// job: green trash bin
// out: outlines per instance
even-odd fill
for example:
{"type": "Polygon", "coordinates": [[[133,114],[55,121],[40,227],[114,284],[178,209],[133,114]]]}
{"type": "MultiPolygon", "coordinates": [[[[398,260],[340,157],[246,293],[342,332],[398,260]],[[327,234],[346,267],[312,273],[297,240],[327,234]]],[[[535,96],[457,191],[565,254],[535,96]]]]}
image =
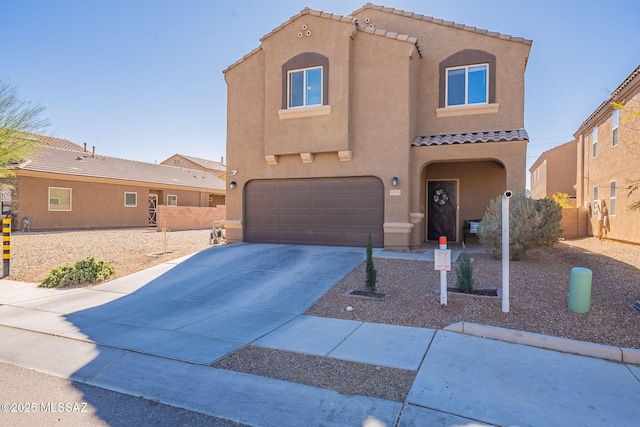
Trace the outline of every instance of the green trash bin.
{"type": "Polygon", "coordinates": [[[590,307],[592,280],[592,272],[590,269],[579,267],[575,267],[571,269],[569,293],[569,300],[568,305],[570,310],[579,313],[587,313],[590,307]]]}

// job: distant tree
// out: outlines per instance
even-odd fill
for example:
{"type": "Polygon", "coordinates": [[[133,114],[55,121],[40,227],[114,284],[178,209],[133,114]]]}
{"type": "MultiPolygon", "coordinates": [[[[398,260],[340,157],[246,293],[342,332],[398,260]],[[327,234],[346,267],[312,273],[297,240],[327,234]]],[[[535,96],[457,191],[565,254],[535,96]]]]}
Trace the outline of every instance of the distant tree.
{"type": "MultiPolygon", "coordinates": [[[[626,117],[620,120],[619,126],[623,126],[632,130],[634,135],[638,135],[637,139],[630,141],[622,141],[626,146],[634,151],[640,153],[640,107],[633,107],[627,104],[626,105],[624,100],[620,102],[611,102],[612,108],[625,111],[626,117]]],[[[627,188],[629,196],[640,190],[640,179],[627,179],[627,188]]],[[[629,209],[636,211],[640,211],[640,199],[630,204],[629,209]]]]}
{"type": "Polygon", "coordinates": [[[12,176],[13,172],[10,167],[12,163],[17,163],[29,157],[39,142],[32,134],[40,133],[48,126],[48,121],[40,117],[45,107],[19,98],[16,87],[11,85],[7,81],[0,80],[0,178],[12,176]]]}

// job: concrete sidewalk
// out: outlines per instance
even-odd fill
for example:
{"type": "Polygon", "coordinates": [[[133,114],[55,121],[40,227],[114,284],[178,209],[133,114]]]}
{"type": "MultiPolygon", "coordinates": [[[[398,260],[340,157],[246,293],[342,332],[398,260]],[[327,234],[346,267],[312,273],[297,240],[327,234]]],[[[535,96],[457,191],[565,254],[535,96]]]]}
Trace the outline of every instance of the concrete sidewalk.
{"type": "MultiPolygon", "coordinates": [[[[304,309],[365,258],[352,248],[325,249],[259,245],[237,245],[241,252],[213,251],[163,265],[89,289],[57,290],[38,289],[33,285],[0,280],[0,361],[71,379],[83,383],[250,425],[279,426],[320,425],[353,426],[376,420],[387,426],[445,426],[467,424],[535,426],[540,425],[635,425],[640,418],[640,367],[452,332],[305,316],[304,309]],[[248,343],[259,346],[417,371],[416,379],[405,403],[362,396],[345,396],[334,391],[213,368],[208,365],[248,343]],[[211,272],[230,264],[230,272],[211,278],[211,272]],[[290,290],[290,303],[271,305],[290,290]],[[269,289],[281,296],[269,300],[269,289]],[[260,298],[248,298],[255,291],[260,298]]],[[[476,334],[490,329],[475,325],[476,334]]]]}

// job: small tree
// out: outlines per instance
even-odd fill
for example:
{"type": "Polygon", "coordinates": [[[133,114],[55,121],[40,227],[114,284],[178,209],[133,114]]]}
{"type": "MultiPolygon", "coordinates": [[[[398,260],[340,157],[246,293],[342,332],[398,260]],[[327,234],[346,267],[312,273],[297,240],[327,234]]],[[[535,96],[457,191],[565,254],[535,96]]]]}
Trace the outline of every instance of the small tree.
{"type": "MultiPolygon", "coordinates": [[[[534,200],[521,195],[517,195],[511,198],[509,212],[510,260],[521,260],[529,249],[542,246],[550,246],[558,240],[562,232],[560,225],[562,214],[562,208],[552,200],[546,199],[534,200]]],[[[494,258],[499,259],[502,253],[502,204],[501,195],[492,200],[478,228],[478,236],[481,244],[491,250],[494,258]]]]}
{"type": "Polygon", "coordinates": [[[20,162],[30,156],[39,142],[32,134],[41,132],[48,125],[47,121],[39,117],[44,110],[43,106],[22,100],[18,97],[16,88],[4,81],[0,80],[0,178],[14,175],[10,167],[12,163],[20,162]]]}
{"type": "Polygon", "coordinates": [[[377,272],[374,266],[372,256],[372,239],[370,231],[368,237],[368,241],[366,251],[366,282],[365,280],[366,291],[369,293],[375,293],[376,289],[377,277],[377,272]]]}
{"type": "Polygon", "coordinates": [[[457,283],[457,289],[464,293],[471,293],[473,289],[474,285],[473,272],[473,268],[472,261],[468,253],[465,249],[460,256],[456,269],[457,283]]]}

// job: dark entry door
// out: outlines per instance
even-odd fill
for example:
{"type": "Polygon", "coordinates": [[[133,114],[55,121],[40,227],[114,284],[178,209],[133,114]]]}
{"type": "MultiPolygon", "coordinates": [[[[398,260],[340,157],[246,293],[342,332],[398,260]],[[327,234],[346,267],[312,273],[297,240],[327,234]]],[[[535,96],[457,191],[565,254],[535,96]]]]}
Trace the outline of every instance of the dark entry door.
{"type": "Polygon", "coordinates": [[[427,201],[428,211],[428,216],[427,239],[437,241],[442,236],[446,236],[449,241],[456,241],[457,185],[456,181],[428,181],[427,201]]]}

